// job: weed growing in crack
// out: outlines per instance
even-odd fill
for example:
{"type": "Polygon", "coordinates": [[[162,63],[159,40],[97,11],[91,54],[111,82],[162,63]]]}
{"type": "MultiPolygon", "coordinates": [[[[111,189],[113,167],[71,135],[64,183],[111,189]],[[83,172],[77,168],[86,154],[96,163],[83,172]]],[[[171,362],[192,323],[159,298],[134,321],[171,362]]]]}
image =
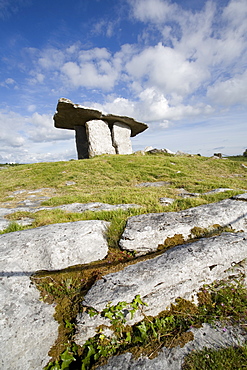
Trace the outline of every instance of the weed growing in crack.
{"type": "Polygon", "coordinates": [[[198,294],[198,305],[178,297],[176,301],[170,308],[162,312],[157,317],[146,316],[143,309],[145,303],[138,294],[131,303],[124,302],[120,302],[116,305],[108,304],[104,310],[100,313],[91,308],[86,309],[90,316],[100,315],[110,320],[110,326],[103,325],[99,327],[95,336],[87,340],[82,347],[77,346],[71,341],[70,347],[67,347],[58,360],[48,365],[44,370],[52,370],[65,369],[63,362],[64,355],[70,356],[71,363],[69,365],[68,369],[78,369],[87,370],[93,368],[96,364],[101,365],[105,363],[109,357],[129,351],[137,358],[142,354],[150,358],[155,357],[163,346],[169,347],[182,346],[186,343],[194,338],[193,334],[189,329],[193,327],[199,327],[204,323],[212,323],[220,321],[224,328],[228,324],[234,325],[234,324],[246,326],[247,289],[238,280],[234,281],[223,281],[217,282],[210,286],[203,287],[198,294]],[[126,313],[132,317],[139,310],[145,318],[132,326],[127,324],[126,313]],[[110,329],[112,334],[108,335],[106,329],[110,329]]]}

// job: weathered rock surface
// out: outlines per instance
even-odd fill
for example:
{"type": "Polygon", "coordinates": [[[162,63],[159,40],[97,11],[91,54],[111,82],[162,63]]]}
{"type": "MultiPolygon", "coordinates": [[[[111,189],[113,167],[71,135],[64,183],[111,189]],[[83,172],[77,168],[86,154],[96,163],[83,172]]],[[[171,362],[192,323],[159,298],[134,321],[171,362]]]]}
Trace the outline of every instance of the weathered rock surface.
{"type": "Polygon", "coordinates": [[[247,201],[241,200],[243,196],[237,199],[228,199],[215,203],[203,205],[178,212],[160,213],[145,214],[128,218],[126,227],[119,244],[124,250],[135,251],[138,256],[158,249],[159,244],[163,244],[166,239],[173,237],[177,234],[181,234],[185,240],[192,236],[193,238],[193,228],[197,227],[204,228],[209,228],[213,225],[230,226],[237,231],[247,231],[247,201]]]}
{"type": "Polygon", "coordinates": [[[115,122],[113,126],[112,132],[113,146],[115,147],[117,155],[118,154],[132,154],[132,146],[130,138],[131,134],[131,130],[129,126],[123,123],[119,122],[115,122]]]}
{"type": "Polygon", "coordinates": [[[23,269],[31,273],[37,270],[49,270],[62,269],[72,265],[81,264],[103,259],[106,255],[108,251],[108,247],[106,239],[104,235],[108,224],[108,222],[96,220],[90,221],[82,221],[67,223],[55,224],[28,230],[0,235],[1,251],[2,255],[9,261],[11,260],[13,264],[18,265],[19,261],[25,256],[25,258],[22,262],[23,269]],[[32,272],[26,269],[32,265],[32,272]],[[26,261],[27,267],[24,266],[26,261]]]}
{"type": "Polygon", "coordinates": [[[90,121],[86,122],[86,130],[88,138],[88,142],[89,146],[88,149],[89,157],[93,157],[97,155],[106,154],[116,154],[115,148],[113,147],[112,142],[111,134],[110,130],[108,126],[104,121],[98,120],[93,120],[95,121],[90,121]]]}
{"type": "Polygon", "coordinates": [[[205,324],[199,329],[194,328],[190,330],[194,335],[194,340],[188,343],[183,347],[178,346],[172,349],[166,348],[162,349],[157,357],[153,359],[150,359],[146,357],[142,357],[138,359],[134,358],[131,353],[127,353],[117,356],[111,358],[106,365],[97,368],[101,370],[176,370],[181,370],[184,359],[191,351],[200,350],[204,348],[210,348],[219,349],[225,347],[243,345],[247,338],[247,333],[239,328],[230,326],[223,330],[221,326],[212,327],[208,324],[205,324]]]}
{"type": "Polygon", "coordinates": [[[33,270],[33,266],[26,263],[25,254],[17,256],[16,260],[10,260],[1,252],[1,271],[0,300],[1,311],[0,318],[0,339],[1,343],[0,360],[0,368],[6,370],[41,370],[47,363],[50,359],[48,355],[49,350],[56,340],[57,335],[58,323],[53,319],[54,307],[39,301],[39,293],[36,288],[30,285],[29,272],[33,270]],[[23,261],[25,262],[23,267],[23,261]]]}
{"type": "Polygon", "coordinates": [[[86,204],[80,203],[75,203],[53,207],[70,212],[76,212],[95,211],[93,212],[100,211],[116,210],[120,209],[125,210],[132,208],[138,208],[142,207],[140,205],[132,204],[119,204],[113,205],[105,203],[95,202],[91,202],[93,203],[84,203],[86,204]]]}
{"type": "MultiPolygon", "coordinates": [[[[86,295],[83,302],[85,306],[92,307],[100,313],[110,301],[114,305],[121,301],[131,302],[138,293],[148,305],[143,308],[143,312],[147,315],[154,316],[167,308],[178,296],[189,300],[205,284],[209,284],[216,280],[224,279],[228,274],[234,275],[232,267],[241,262],[247,257],[247,233],[224,233],[216,237],[204,238],[192,243],[178,246],[167,251],[158,257],[131,265],[118,272],[107,275],[100,280],[96,282],[86,295]],[[226,271],[230,268],[230,272],[226,271]]],[[[100,323],[95,318],[95,327],[87,314],[83,313],[78,318],[78,333],[76,337],[77,344],[82,344],[98,325],[102,324],[102,317],[100,323]]],[[[235,274],[239,273],[239,268],[242,272],[246,272],[246,265],[236,266],[235,274]]],[[[143,315],[139,314],[131,321],[131,323],[141,320],[143,315]]]]}
{"type": "Polygon", "coordinates": [[[174,204],[175,199],[171,198],[163,197],[159,199],[159,200],[162,205],[168,206],[172,204],[173,202],[174,204]]]}
{"type": "MultiPolygon", "coordinates": [[[[105,203],[96,202],[86,203],[75,203],[57,206],[51,207],[48,206],[40,207],[38,202],[36,199],[34,202],[30,202],[29,206],[20,205],[15,208],[10,209],[8,208],[0,208],[0,230],[3,230],[8,227],[11,221],[5,218],[8,214],[14,213],[20,211],[24,211],[34,213],[43,210],[60,209],[67,212],[80,213],[88,211],[94,211],[92,212],[103,211],[107,211],[116,210],[120,209],[125,210],[132,208],[140,208],[140,205],[132,204],[121,204],[113,205],[105,203]]],[[[16,222],[21,225],[31,225],[34,220],[30,218],[24,218],[26,219],[17,220],[16,222]]],[[[25,205],[28,202],[24,201],[25,205]]]]}
{"type": "Polygon", "coordinates": [[[0,321],[1,325],[0,336],[1,343],[0,359],[1,369],[8,370],[25,370],[42,369],[49,360],[48,351],[54,343],[57,336],[57,329],[58,325],[53,318],[54,308],[39,301],[39,293],[35,287],[30,284],[30,277],[36,270],[52,270],[65,268],[72,265],[86,263],[104,258],[108,250],[105,233],[108,222],[96,220],[92,221],[83,221],[45,226],[35,229],[0,235],[0,265],[1,273],[0,298],[1,312],[0,321]]]}
{"type": "Polygon", "coordinates": [[[157,181],[155,182],[145,182],[137,184],[136,183],[136,187],[159,187],[171,185],[171,182],[167,181],[157,181]]]}

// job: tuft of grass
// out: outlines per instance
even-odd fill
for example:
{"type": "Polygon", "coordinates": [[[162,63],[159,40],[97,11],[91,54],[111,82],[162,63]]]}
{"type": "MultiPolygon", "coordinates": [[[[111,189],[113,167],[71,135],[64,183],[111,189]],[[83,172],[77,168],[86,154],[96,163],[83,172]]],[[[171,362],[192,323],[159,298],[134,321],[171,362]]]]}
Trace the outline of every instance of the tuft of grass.
{"type": "Polygon", "coordinates": [[[0,234],[10,233],[12,232],[25,230],[27,228],[23,226],[22,226],[15,222],[11,222],[4,230],[0,231],[0,234]]]}

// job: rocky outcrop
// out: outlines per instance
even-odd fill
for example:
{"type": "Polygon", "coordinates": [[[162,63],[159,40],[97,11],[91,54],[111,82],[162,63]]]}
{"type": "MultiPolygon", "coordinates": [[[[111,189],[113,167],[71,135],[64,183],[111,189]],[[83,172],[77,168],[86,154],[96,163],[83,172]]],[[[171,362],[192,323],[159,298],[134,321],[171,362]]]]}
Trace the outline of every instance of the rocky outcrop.
{"type": "Polygon", "coordinates": [[[213,348],[218,349],[226,347],[244,345],[247,338],[246,332],[237,327],[228,326],[224,331],[221,326],[216,324],[217,325],[212,326],[208,324],[204,324],[200,329],[194,328],[188,330],[194,334],[194,340],[187,343],[182,347],[178,346],[173,348],[163,348],[157,357],[150,359],[146,357],[142,357],[136,360],[131,353],[126,353],[119,356],[115,356],[109,359],[108,363],[106,365],[96,368],[100,370],[178,370],[182,369],[182,366],[185,356],[194,351],[201,350],[205,348],[213,348]]]}
{"type": "MultiPolygon", "coordinates": [[[[219,236],[201,239],[195,242],[178,246],[167,251],[158,257],[131,265],[118,272],[107,275],[95,283],[84,298],[83,305],[92,307],[100,313],[110,301],[113,306],[122,301],[131,302],[137,294],[149,305],[142,308],[142,312],[136,315],[129,323],[133,323],[143,319],[142,314],[155,316],[165,309],[179,297],[187,299],[191,299],[200,288],[205,284],[209,284],[216,280],[220,280],[227,277],[229,274],[234,275],[233,266],[236,266],[235,273],[238,273],[238,263],[242,262],[247,256],[247,233],[224,233],[219,236]]],[[[87,337],[87,335],[91,336],[93,329],[104,323],[101,317],[99,322],[96,317],[94,323],[86,312],[78,316],[78,333],[76,337],[77,344],[83,344],[87,337]]],[[[246,273],[246,264],[239,269],[246,273]]],[[[106,320],[104,324],[109,324],[106,320]]]]}
{"type": "Polygon", "coordinates": [[[56,128],[69,129],[75,130],[76,134],[76,143],[78,155],[78,159],[86,158],[101,154],[128,154],[132,153],[132,149],[131,145],[130,136],[133,137],[142,132],[149,127],[145,124],[137,121],[129,117],[110,114],[104,114],[98,110],[84,107],[74,103],[68,99],[62,98],[58,100],[57,111],[54,116],[54,123],[56,128]],[[111,134],[110,145],[109,142],[109,130],[111,134]],[[103,128],[103,123],[105,124],[103,128]]]}
{"type": "Polygon", "coordinates": [[[207,229],[215,225],[215,227],[222,227],[231,226],[234,230],[238,231],[242,230],[247,231],[247,202],[242,199],[244,197],[240,197],[233,199],[228,199],[215,203],[203,205],[178,212],[170,212],[146,214],[131,217],[128,219],[126,227],[119,243],[122,248],[129,251],[134,251],[136,255],[140,255],[157,250],[159,246],[163,244],[169,238],[173,238],[177,235],[181,235],[184,240],[195,237],[201,229],[207,229]]]}
{"type": "MultiPolygon", "coordinates": [[[[120,271],[106,275],[95,283],[85,296],[82,305],[96,309],[99,313],[106,307],[109,301],[114,305],[121,301],[131,302],[138,293],[147,305],[135,314],[133,320],[127,315],[127,323],[131,325],[143,318],[143,314],[155,316],[168,307],[178,296],[188,299],[193,298],[202,286],[227,277],[237,277],[247,273],[246,259],[247,255],[247,193],[223,201],[189,209],[185,211],[135,216],[128,220],[121,242],[131,243],[129,250],[134,250],[141,254],[157,249],[157,245],[165,239],[180,234],[186,239],[202,230],[216,224],[223,226],[230,225],[237,230],[245,230],[237,233],[226,233],[208,238],[204,238],[174,247],[154,258],[150,258],[128,266],[120,271]],[[126,239],[126,235],[133,239],[126,239]]],[[[58,324],[53,318],[54,307],[39,301],[39,292],[30,282],[30,276],[38,270],[55,270],[102,259],[108,253],[105,232],[108,222],[94,220],[51,225],[24,231],[0,235],[0,254],[1,282],[0,298],[1,312],[1,328],[0,335],[1,343],[0,366],[5,370],[41,370],[49,360],[48,351],[56,340],[58,324]]],[[[163,349],[158,357],[152,360],[146,358],[134,359],[130,353],[113,358],[102,369],[161,369],[178,370],[185,355],[203,345],[215,346],[213,337],[224,345],[241,344],[242,334],[238,329],[228,327],[224,335],[218,330],[205,325],[200,329],[192,329],[196,340],[186,344],[183,348],[163,349]]],[[[103,324],[110,327],[109,321],[99,315],[91,317],[85,311],[77,316],[77,332],[75,339],[78,344],[82,344],[96,332],[96,328],[103,324]]],[[[76,203],[58,207],[68,212],[83,212],[87,210],[112,209],[112,207],[138,207],[134,205],[110,205],[99,203],[82,204],[76,203]]],[[[29,204],[34,213],[40,205],[35,197],[35,205],[29,204]]],[[[28,208],[24,201],[22,210],[28,208]]],[[[13,211],[6,208],[7,213],[13,211]]]]}
{"type": "Polygon", "coordinates": [[[0,267],[1,271],[0,306],[0,321],[1,325],[0,336],[1,345],[0,358],[1,369],[8,370],[41,370],[49,360],[48,353],[50,348],[54,343],[57,337],[58,323],[53,319],[54,307],[39,301],[39,291],[31,284],[30,277],[36,270],[53,270],[65,268],[72,265],[86,263],[104,258],[108,250],[105,233],[108,222],[94,220],[96,221],[82,221],[71,223],[51,225],[29,230],[0,235],[0,267]]]}

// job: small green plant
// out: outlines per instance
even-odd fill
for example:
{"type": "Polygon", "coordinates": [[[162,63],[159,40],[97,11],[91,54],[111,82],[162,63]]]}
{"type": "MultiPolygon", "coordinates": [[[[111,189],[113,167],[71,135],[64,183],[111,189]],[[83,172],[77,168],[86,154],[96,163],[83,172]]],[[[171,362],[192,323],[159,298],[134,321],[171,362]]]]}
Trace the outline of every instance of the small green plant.
{"type": "Polygon", "coordinates": [[[0,231],[0,235],[1,234],[9,233],[17,231],[21,231],[25,229],[25,227],[20,225],[16,222],[11,222],[4,230],[0,231]]]}
{"type": "Polygon", "coordinates": [[[76,361],[76,356],[75,358],[78,348],[74,342],[71,347],[68,346],[65,351],[61,354],[60,359],[52,363],[49,363],[45,368],[44,366],[44,370],[68,370],[72,367],[70,365],[76,361]]]}

